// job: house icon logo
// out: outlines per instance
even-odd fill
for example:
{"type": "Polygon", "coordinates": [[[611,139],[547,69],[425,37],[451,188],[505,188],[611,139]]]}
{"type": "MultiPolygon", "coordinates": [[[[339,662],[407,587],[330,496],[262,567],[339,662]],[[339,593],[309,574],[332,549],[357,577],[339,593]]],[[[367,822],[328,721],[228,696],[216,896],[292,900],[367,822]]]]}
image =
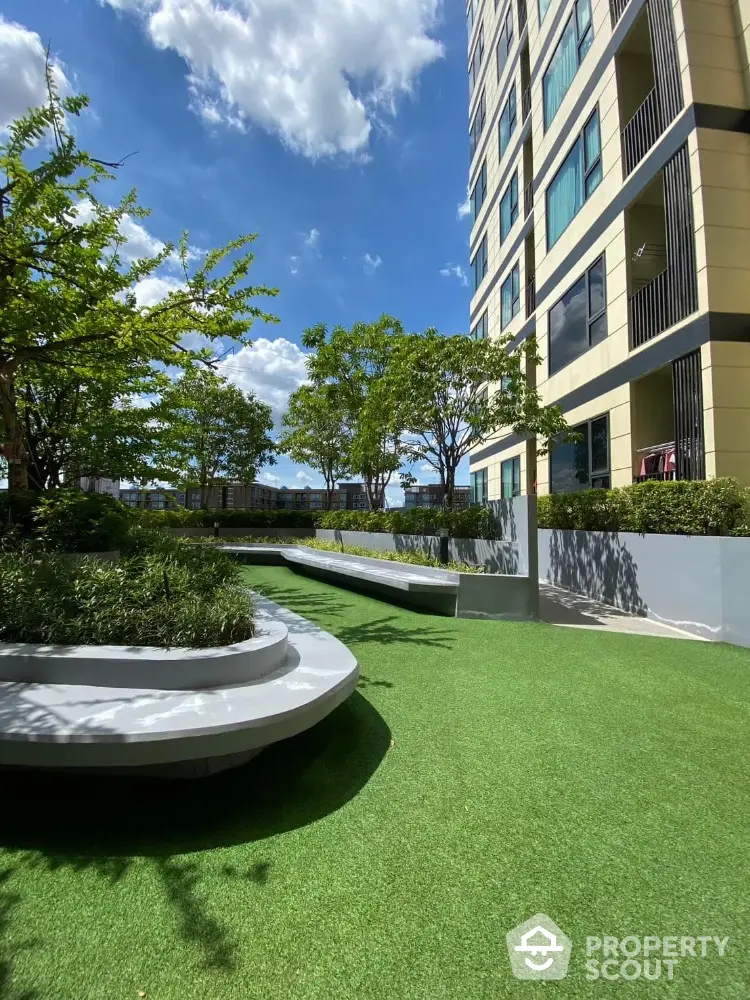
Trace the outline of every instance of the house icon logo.
{"type": "Polygon", "coordinates": [[[528,980],[561,979],[566,977],[572,944],[570,940],[558,926],[546,915],[539,913],[506,934],[507,948],[513,974],[519,979],[528,980]]]}

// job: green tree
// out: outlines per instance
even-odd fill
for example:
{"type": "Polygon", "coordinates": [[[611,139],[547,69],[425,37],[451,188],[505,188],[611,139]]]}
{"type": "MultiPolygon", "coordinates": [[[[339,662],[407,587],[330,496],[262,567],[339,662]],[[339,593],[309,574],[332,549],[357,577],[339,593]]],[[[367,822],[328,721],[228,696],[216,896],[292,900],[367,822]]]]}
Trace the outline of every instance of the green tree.
{"type": "Polygon", "coordinates": [[[181,364],[195,355],[180,346],[183,335],[197,331],[210,341],[222,337],[243,341],[254,319],[276,320],[253,303],[255,296],[276,294],[276,290],[244,283],[254,258],[248,248],[256,235],[243,236],[207,253],[194,268],[185,233],[176,252],[182,272],[181,283],[157,304],[139,308],[134,289],[138,281],[150,275],[175,254],[170,244],[157,255],[126,264],[122,254],[121,224],[126,214],[138,219],[147,215],[132,192],[111,208],[97,198],[100,184],[113,178],[124,162],[104,162],[80,148],[65,122],[88,106],[84,95],[60,99],[48,71],[48,102],[14,121],[0,145],[0,415],[11,490],[24,489],[28,483],[28,458],[18,400],[19,384],[29,366],[54,366],[80,376],[83,381],[95,376],[102,358],[112,351],[128,350],[138,359],[170,365],[181,364]],[[40,156],[40,142],[51,134],[53,140],[40,156]],[[79,208],[83,201],[92,208],[84,215],[79,208]]]}
{"type": "Polygon", "coordinates": [[[156,394],[169,380],[165,374],[155,371],[151,365],[124,352],[113,352],[103,360],[95,377],[84,379],[57,366],[28,364],[17,381],[17,404],[27,457],[29,488],[39,491],[77,482],[81,476],[123,478],[136,481],[151,479],[150,458],[154,448],[154,431],[147,418],[147,410],[137,404],[138,397],[156,394]]]}
{"type": "Polygon", "coordinates": [[[290,396],[288,407],[282,422],[285,430],[278,442],[278,450],[288,455],[294,462],[306,465],[320,472],[325,481],[327,493],[327,508],[331,509],[333,492],[337,481],[349,472],[352,436],[342,409],[337,403],[335,387],[327,384],[317,385],[303,385],[290,396]]]}
{"type": "Polygon", "coordinates": [[[445,488],[446,506],[453,507],[456,471],[462,459],[498,429],[509,426],[518,434],[540,438],[542,451],[554,437],[565,430],[567,425],[558,406],[544,406],[530,376],[540,361],[535,342],[530,338],[509,354],[510,337],[476,340],[464,335],[444,337],[431,327],[423,334],[413,334],[400,338],[389,366],[388,377],[391,396],[405,400],[405,428],[409,435],[407,449],[409,460],[426,462],[435,470],[445,488]]]}
{"type": "Polygon", "coordinates": [[[391,393],[391,385],[386,377],[395,345],[405,335],[401,323],[392,317],[384,315],[374,323],[357,322],[349,329],[337,325],[330,333],[323,324],[307,329],[302,336],[303,345],[313,350],[308,361],[308,372],[314,386],[330,385],[351,432],[349,472],[363,477],[370,509],[379,509],[383,506],[385,490],[393,474],[400,468],[404,454],[402,435],[404,429],[402,400],[391,393]]]}
{"type": "Polygon", "coordinates": [[[207,508],[210,488],[222,483],[233,482],[249,485],[254,481],[261,465],[274,464],[274,444],[269,435],[273,425],[271,408],[250,393],[246,393],[206,368],[191,367],[162,393],[160,400],[152,406],[150,414],[155,430],[155,476],[178,488],[197,484],[201,491],[201,507],[207,508]]]}

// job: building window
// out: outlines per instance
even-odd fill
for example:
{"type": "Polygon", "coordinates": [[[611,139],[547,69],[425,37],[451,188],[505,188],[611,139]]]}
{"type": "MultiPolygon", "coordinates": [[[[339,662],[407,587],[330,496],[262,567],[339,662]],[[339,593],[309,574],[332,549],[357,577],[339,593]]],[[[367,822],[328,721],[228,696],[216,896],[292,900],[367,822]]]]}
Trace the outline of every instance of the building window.
{"type": "Polygon", "coordinates": [[[472,222],[475,222],[486,198],[487,190],[487,176],[486,159],[482,164],[480,172],[471,194],[471,202],[472,222]]]}
{"type": "Polygon", "coordinates": [[[487,272],[488,263],[487,248],[487,235],[486,232],[471,263],[471,267],[473,272],[474,292],[478,289],[487,272]]]}
{"type": "Polygon", "coordinates": [[[603,255],[585,273],[562,297],[549,311],[549,374],[551,375],[565,367],[591,347],[605,339],[607,334],[605,262],[603,255]]]}
{"type": "Polygon", "coordinates": [[[516,456],[501,463],[501,495],[502,499],[508,499],[521,495],[521,471],[520,456],[516,456]]]}
{"type": "Polygon", "coordinates": [[[589,118],[570,151],[550,183],[546,192],[546,222],[548,251],[555,244],[582,206],[602,180],[601,146],[598,107],[589,118]]]}
{"type": "Polygon", "coordinates": [[[516,170],[513,175],[501,199],[500,206],[500,243],[502,244],[507,237],[518,217],[518,175],[516,170]]]}
{"type": "Polygon", "coordinates": [[[474,115],[470,130],[470,142],[469,147],[470,161],[475,153],[485,125],[486,115],[485,91],[483,90],[481,94],[477,108],[474,115]]]}
{"type": "Polygon", "coordinates": [[[550,493],[576,492],[591,488],[610,488],[609,443],[609,432],[608,415],[606,414],[572,428],[579,438],[576,442],[561,443],[553,445],[550,454],[550,493]]]}
{"type": "Polygon", "coordinates": [[[513,25],[512,2],[508,6],[505,16],[502,20],[502,25],[496,50],[497,58],[497,77],[499,81],[504,69],[507,64],[509,55],[513,42],[513,25]]]}
{"type": "Polygon", "coordinates": [[[545,131],[549,128],[593,40],[590,0],[577,0],[543,78],[543,115],[545,131]]]}
{"type": "Polygon", "coordinates": [[[509,144],[510,138],[516,126],[516,88],[514,83],[511,88],[506,102],[500,117],[498,125],[498,137],[499,159],[502,159],[503,155],[509,144]]]}
{"type": "Polygon", "coordinates": [[[473,93],[474,88],[478,79],[483,60],[484,50],[484,33],[482,24],[479,30],[478,38],[474,50],[469,68],[469,94],[473,93]]]}
{"type": "Polygon", "coordinates": [[[475,6],[476,0],[469,0],[467,7],[467,27],[468,33],[470,36],[473,29],[475,14],[475,6]]]}
{"type": "Polygon", "coordinates": [[[539,24],[541,25],[543,21],[547,11],[549,8],[551,0],[539,0],[539,24]]]}
{"type": "Polygon", "coordinates": [[[501,328],[505,328],[520,309],[520,279],[519,264],[517,263],[513,268],[501,287],[501,328]]]}
{"type": "Polygon", "coordinates": [[[477,324],[471,329],[471,337],[475,340],[482,340],[487,338],[488,332],[488,312],[485,310],[477,324]]]}
{"type": "Polygon", "coordinates": [[[477,504],[486,504],[488,500],[488,470],[487,468],[474,472],[470,472],[470,490],[471,502],[477,504]]]}

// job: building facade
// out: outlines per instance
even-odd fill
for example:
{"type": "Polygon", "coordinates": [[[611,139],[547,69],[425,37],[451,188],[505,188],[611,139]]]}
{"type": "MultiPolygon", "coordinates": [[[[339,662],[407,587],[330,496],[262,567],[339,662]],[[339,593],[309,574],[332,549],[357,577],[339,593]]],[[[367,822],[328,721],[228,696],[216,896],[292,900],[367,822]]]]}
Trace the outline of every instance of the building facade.
{"type": "Polygon", "coordinates": [[[157,510],[173,509],[177,507],[184,507],[186,503],[186,497],[185,492],[179,490],[166,488],[146,489],[134,488],[120,488],[119,493],[119,499],[128,506],[135,508],[157,510]]]}
{"type": "Polygon", "coordinates": [[[477,501],[536,491],[541,493],[625,485],[646,478],[699,479],[730,475],[750,484],[750,75],[748,71],[750,9],[744,0],[474,0],[469,5],[471,272],[471,332],[476,337],[511,335],[511,350],[535,335],[542,364],[526,372],[546,404],[557,403],[582,439],[539,456],[535,445],[502,428],[471,454],[472,498],[477,501]]]}
{"type": "MultiPolygon", "coordinates": [[[[328,510],[329,497],[326,489],[306,487],[302,489],[292,489],[254,483],[249,486],[233,484],[211,487],[208,491],[207,506],[211,509],[267,509],[298,510],[328,510]]],[[[364,483],[340,483],[331,493],[331,509],[367,510],[368,506],[364,483]]],[[[201,508],[201,491],[199,486],[189,486],[183,495],[185,506],[189,509],[201,508]]]]}
{"type": "MultiPolygon", "coordinates": [[[[445,487],[439,484],[432,484],[426,485],[421,484],[404,488],[404,509],[412,509],[418,507],[443,508],[445,500],[445,487]]],[[[455,509],[460,509],[468,506],[470,502],[470,489],[466,486],[454,486],[453,503],[455,509]]]]}

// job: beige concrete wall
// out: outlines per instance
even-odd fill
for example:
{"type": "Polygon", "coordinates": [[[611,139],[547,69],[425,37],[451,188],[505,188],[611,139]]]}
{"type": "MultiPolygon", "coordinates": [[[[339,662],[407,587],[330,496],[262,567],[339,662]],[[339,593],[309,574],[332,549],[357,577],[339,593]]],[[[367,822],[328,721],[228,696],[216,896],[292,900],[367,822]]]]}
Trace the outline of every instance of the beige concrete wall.
{"type": "Polygon", "coordinates": [[[703,385],[707,475],[732,476],[750,484],[750,343],[712,342],[702,347],[703,385]]]}
{"type": "Polygon", "coordinates": [[[686,101],[741,108],[748,107],[745,77],[747,61],[744,55],[745,40],[732,0],[679,0],[674,4],[675,20],[686,101]]]}

